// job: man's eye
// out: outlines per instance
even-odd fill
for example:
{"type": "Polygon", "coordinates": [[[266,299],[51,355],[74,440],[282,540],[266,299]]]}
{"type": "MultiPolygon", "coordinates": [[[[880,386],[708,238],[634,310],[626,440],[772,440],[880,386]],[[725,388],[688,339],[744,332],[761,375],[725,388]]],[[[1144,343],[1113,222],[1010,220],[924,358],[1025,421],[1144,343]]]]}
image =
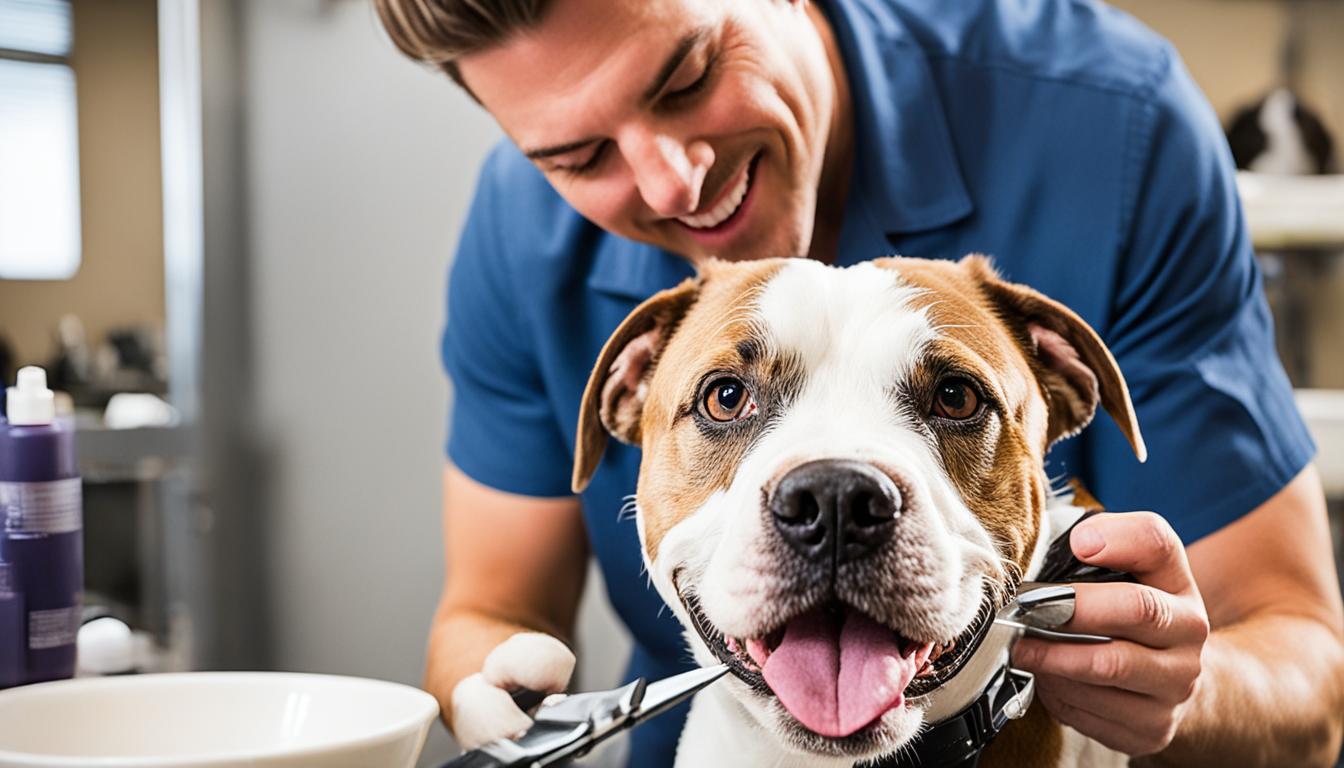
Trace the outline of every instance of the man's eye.
{"type": "Polygon", "coordinates": [[[981,400],[977,391],[970,381],[961,377],[949,377],[940,381],[935,388],[932,412],[934,416],[957,421],[966,420],[976,415],[981,410],[981,400]]]}
{"type": "Polygon", "coordinates": [[[556,170],[563,172],[570,175],[580,176],[595,170],[605,154],[608,146],[610,142],[605,140],[600,142],[588,159],[583,164],[575,166],[562,165],[556,166],[556,170]]]}
{"type": "Polygon", "coordinates": [[[756,406],[745,384],[735,377],[727,376],[718,378],[711,382],[704,392],[702,403],[706,415],[715,422],[727,422],[745,418],[755,412],[756,406]]]}
{"type": "Polygon", "coordinates": [[[688,85],[677,90],[668,92],[666,98],[677,100],[682,100],[690,97],[701,91],[708,84],[715,62],[715,57],[711,56],[706,62],[705,66],[698,78],[693,82],[688,85]]]}

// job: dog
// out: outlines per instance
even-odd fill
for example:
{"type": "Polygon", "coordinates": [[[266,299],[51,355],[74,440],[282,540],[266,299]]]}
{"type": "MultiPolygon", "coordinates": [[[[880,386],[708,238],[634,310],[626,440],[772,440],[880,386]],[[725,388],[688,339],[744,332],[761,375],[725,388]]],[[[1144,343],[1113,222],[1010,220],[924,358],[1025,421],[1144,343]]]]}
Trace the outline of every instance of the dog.
{"type": "Polygon", "coordinates": [[[1316,111],[1305,105],[1295,93],[1286,88],[1276,88],[1258,101],[1237,111],[1228,122],[1226,133],[1236,167],[1242,170],[1284,175],[1312,175],[1333,173],[1336,168],[1334,142],[1327,127],[1316,111]]]}
{"type": "MultiPolygon", "coordinates": [[[[581,491],[596,470],[609,436],[642,448],[635,518],[649,578],[685,628],[688,645],[701,665],[727,662],[733,674],[696,696],[678,747],[678,766],[741,766],[848,766],[900,753],[924,727],[923,710],[907,701],[938,686],[994,611],[1040,568],[1048,543],[1083,513],[1070,498],[1053,493],[1042,463],[1049,446],[1088,425],[1099,403],[1112,416],[1142,462],[1147,453],[1123,376],[1099,336],[1072,311],[1034,290],[1002,280],[986,258],[972,254],[958,262],[889,257],[841,269],[802,259],[707,263],[685,283],[655,295],[633,311],[604,346],[583,397],[576,444],[573,488],[581,491]]],[[[522,679],[554,691],[565,685],[574,659],[553,637],[517,634],[490,654],[484,673],[461,683],[453,698],[457,722],[483,741],[521,726],[502,722],[501,688],[522,679]]],[[[981,765],[1124,766],[1125,758],[1057,723],[1035,704],[1023,719],[1009,724],[982,757],[981,765]]]]}

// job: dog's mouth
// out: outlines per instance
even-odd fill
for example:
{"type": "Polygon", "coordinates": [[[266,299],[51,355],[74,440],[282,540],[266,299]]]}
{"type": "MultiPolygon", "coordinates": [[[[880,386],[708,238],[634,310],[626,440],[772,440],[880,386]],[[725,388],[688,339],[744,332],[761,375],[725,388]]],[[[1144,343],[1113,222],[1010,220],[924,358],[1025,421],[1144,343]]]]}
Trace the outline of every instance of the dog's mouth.
{"type": "Polygon", "coordinates": [[[733,674],[759,694],[774,697],[805,728],[822,737],[837,739],[847,738],[877,723],[889,711],[904,706],[907,700],[931,692],[950,680],[967,660],[990,625],[994,606],[988,597],[974,620],[955,638],[941,642],[921,642],[909,639],[848,604],[835,600],[792,617],[761,637],[739,638],[724,635],[706,618],[694,593],[677,590],[697,632],[716,658],[728,665],[733,674]]]}

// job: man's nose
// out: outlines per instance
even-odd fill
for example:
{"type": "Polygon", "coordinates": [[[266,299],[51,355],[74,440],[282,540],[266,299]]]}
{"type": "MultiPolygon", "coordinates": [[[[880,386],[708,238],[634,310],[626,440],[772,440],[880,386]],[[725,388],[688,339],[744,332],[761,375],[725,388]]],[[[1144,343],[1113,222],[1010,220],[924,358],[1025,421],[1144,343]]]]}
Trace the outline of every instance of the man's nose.
{"type": "Polygon", "coordinates": [[[642,198],[649,207],[661,216],[672,217],[690,214],[699,206],[704,179],[714,160],[714,153],[709,144],[702,140],[684,141],[666,134],[648,133],[634,133],[628,139],[625,154],[628,163],[632,169],[636,185],[642,198]]]}

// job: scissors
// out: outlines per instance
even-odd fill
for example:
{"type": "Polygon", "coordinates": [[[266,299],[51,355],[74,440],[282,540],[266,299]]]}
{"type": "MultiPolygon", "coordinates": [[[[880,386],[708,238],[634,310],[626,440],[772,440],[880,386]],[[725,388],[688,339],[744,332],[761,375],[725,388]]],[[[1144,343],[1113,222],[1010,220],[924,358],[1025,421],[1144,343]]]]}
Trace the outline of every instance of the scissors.
{"type": "Polygon", "coordinates": [[[585,754],[596,745],[617,734],[664,712],[727,674],[729,666],[721,664],[709,667],[699,668],[649,684],[643,677],[613,690],[549,697],[534,691],[524,690],[510,694],[524,711],[538,705],[532,726],[523,734],[513,739],[499,739],[462,755],[440,768],[488,768],[541,767],[563,764],[585,754]]]}

